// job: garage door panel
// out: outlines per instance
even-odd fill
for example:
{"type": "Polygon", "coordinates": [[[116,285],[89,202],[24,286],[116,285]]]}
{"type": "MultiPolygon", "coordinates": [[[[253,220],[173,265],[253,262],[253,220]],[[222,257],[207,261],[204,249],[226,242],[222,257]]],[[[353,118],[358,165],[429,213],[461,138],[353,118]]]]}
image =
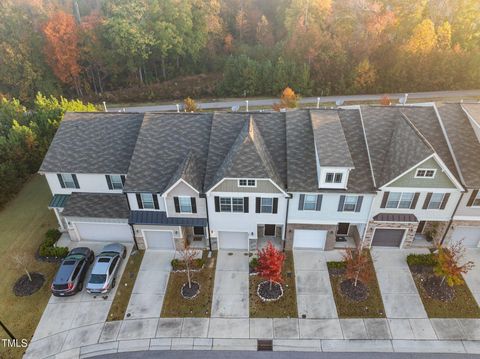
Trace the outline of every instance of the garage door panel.
{"type": "Polygon", "coordinates": [[[308,230],[294,229],[293,249],[311,249],[324,250],[328,231],[324,230],[308,230]]]}
{"type": "Polygon", "coordinates": [[[233,232],[221,231],[218,233],[219,243],[219,249],[228,250],[243,250],[248,251],[249,245],[249,240],[247,232],[233,232]]]}
{"type": "Polygon", "coordinates": [[[372,242],[372,246],[396,247],[400,247],[406,230],[404,229],[388,229],[376,228],[372,242]]]}
{"type": "Polygon", "coordinates": [[[453,232],[450,242],[455,243],[461,241],[465,247],[470,248],[475,248],[479,247],[480,243],[480,227],[456,227],[453,232]]]}
{"type": "Polygon", "coordinates": [[[133,241],[133,237],[131,227],[127,224],[98,223],[74,223],[78,233],[81,240],[96,241],[101,241],[110,242],[114,241],[127,242],[133,241]]]}
{"type": "Polygon", "coordinates": [[[166,250],[173,250],[175,249],[173,237],[173,233],[170,231],[144,231],[144,236],[145,242],[147,249],[166,250]]]}

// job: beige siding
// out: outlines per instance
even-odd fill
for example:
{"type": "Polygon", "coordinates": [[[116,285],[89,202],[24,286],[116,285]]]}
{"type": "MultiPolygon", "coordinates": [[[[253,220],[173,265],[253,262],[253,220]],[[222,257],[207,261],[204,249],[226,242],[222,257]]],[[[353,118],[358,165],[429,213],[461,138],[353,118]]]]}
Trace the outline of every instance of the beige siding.
{"type": "Polygon", "coordinates": [[[230,192],[253,193],[280,193],[281,191],[273,184],[268,180],[256,180],[256,187],[242,187],[238,186],[238,180],[227,179],[212,189],[212,191],[219,192],[230,192]]]}
{"type": "Polygon", "coordinates": [[[451,181],[447,175],[442,170],[442,169],[435,159],[431,158],[415,168],[410,171],[389,185],[388,187],[401,187],[424,188],[455,188],[455,185],[451,181]],[[434,179],[420,178],[415,178],[417,168],[428,169],[437,169],[434,179]]]}
{"type": "Polygon", "coordinates": [[[194,191],[191,187],[182,182],[180,182],[170,191],[165,199],[166,205],[166,209],[169,217],[178,217],[201,218],[206,218],[206,202],[204,198],[198,197],[198,193],[194,191]],[[174,196],[184,196],[195,197],[196,201],[197,213],[175,213],[174,196]]]}

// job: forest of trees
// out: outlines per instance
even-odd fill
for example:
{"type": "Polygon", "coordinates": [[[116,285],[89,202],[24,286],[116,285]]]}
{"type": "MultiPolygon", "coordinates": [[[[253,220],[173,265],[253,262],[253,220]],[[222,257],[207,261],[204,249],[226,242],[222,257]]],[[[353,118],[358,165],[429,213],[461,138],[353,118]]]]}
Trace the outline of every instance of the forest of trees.
{"type": "MultiPolygon", "coordinates": [[[[0,95],[32,103],[38,90],[47,94],[70,96],[95,101],[104,100],[105,94],[132,88],[126,97],[133,102],[143,100],[146,94],[155,99],[155,86],[175,84],[185,77],[205,76],[200,82],[201,89],[210,86],[208,91],[189,93],[187,80],[181,97],[206,95],[225,96],[278,95],[287,85],[302,95],[319,95],[374,92],[381,93],[407,91],[480,88],[480,1],[475,0],[1,0],[0,5],[0,95]]],[[[167,86],[165,97],[173,97],[167,86]]]]}

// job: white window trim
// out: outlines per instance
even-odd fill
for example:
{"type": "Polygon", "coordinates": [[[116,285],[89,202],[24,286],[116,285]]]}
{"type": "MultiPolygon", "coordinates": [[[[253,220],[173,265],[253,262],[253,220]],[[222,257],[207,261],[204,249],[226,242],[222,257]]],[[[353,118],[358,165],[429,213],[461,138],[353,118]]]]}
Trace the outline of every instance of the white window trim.
{"type": "Polygon", "coordinates": [[[123,188],[122,176],[120,175],[112,174],[107,175],[109,176],[112,187],[112,190],[122,190],[123,188]],[[120,180],[120,182],[114,182],[113,179],[114,176],[119,178],[120,180]],[[121,187],[119,188],[115,188],[115,183],[119,183],[121,187]]]}
{"type": "Polygon", "coordinates": [[[304,197],[303,207],[302,210],[305,211],[316,211],[316,208],[318,199],[318,195],[309,194],[305,194],[304,197]],[[315,197],[315,204],[313,209],[311,209],[305,208],[306,200],[307,196],[311,196],[315,197]]]}
{"type": "Polygon", "coordinates": [[[410,209],[412,205],[413,201],[415,197],[415,192],[407,192],[401,191],[403,192],[390,192],[386,202],[385,207],[387,209],[410,209]],[[388,206],[389,200],[389,198],[392,193],[400,193],[400,197],[399,199],[396,207],[390,207],[388,206]],[[413,194],[412,198],[408,207],[400,207],[400,204],[402,201],[404,194],[408,194],[413,194]]]}
{"type": "Polygon", "coordinates": [[[358,202],[359,196],[347,195],[346,194],[345,199],[343,205],[342,212],[355,212],[358,206],[358,202]],[[353,210],[347,210],[346,211],[345,206],[347,202],[347,198],[350,197],[354,198],[355,196],[356,200],[355,206],[353,210]]]}
{"type": "MultiPolygon", "coordinates": [[[[245,202],[243,197],[220,197],[219,200],[219,207],[220,213],[244,213],[245,209],[245,202]],[[234,207],[233,200],[234,199],[240,199],[242,202],[242,211],[233,211],[233,205],[234,207]],[[229,207],[230,205],[230,210],[228,211],[223,211],[222,208],[222,202],[221,204],[222,199],[228,199],[230,200],[229,207]]],[[[227,204],[223,204],[223,206],[227,206],[227,204]]],[[[239,204],[234,204],[237,206],[239,206],[239,204]]]]}
{"type": "Polygon", "coordinates": [[[72,173],[62,173],[59,175],[61,175],[65,188],[70,189],[77,189],[76,184],[75,186],[75,181],[72,173]],[[71,182],[70,181],[66,181],[65,176],[70,176],[71,180],[72,185],[73,183],[73,187],[68,186],[67,183],[67,182],[71,182]]]}
{"type": "Polygon", "coordinates": [[[432,195],[429,200],[429,202],[427,206],[426,210],[440,210],[441,208],[441,206],[445,198],[446,193],[442,193],[436,192],[438,193],[432,193],[432,195]],[[432,196],[436,194],[441,194],[442,196],[441,200],[438,202],[439,204],[438,208],[430,208],[430,204],[432,203],[432,196]]]}
{"type": "Polygon", "coordinates": [[[435,178],[437,170],[438,169],[430,168],[417,168],[415,175],[415,178],[426,179],[431,179],[435,178]],[[418,173],[420,171],[425,171],[425,174],[428,171],[433,171],[433,175],[431,177],[429,176],[419,176],[418,173]]]}
{"type": "Polygon", "coordinates": [[[156,194],[150,193],[141,193],[140,196],[142,203],[143,210],[144,209],[151,210],[155,210],[155,202],[153,196],[156,194]],[[150,195],[152,200],[151,203],[152,203],[152,207],[150,208],[149,206],[148,208],[145,206],[144,195],[150,195]]]}
{"type": "Polygon", "coordinates": [[[272,197],[261,197],[260,200],[260,213],[263,214],[273,214],[273,208],[274,198],[272,197]],[[263,204],[263,200],[271,200],[271,204],[267,205],[265,205],[263,204]],[[261,211],[264,206],[266,207],[270,207],[270,211],[268,212],[261,211]]]}
{"type": "Polygon", "coordinates": [[[179,213],[193,213],[193,209],[191,203],[191,197],[189,196],[178,196],[179,208],[179,213]],[[180,202],[181,199],[187,199],[189,201],[189,205],[190,211],[184,211],[182,210],[182,206],[180,202]]]}
{"type": "Polygon", "coordinates": [[[243,178],[242,179],[238,179],[238,187],[248,187],[253,188],[257,187],[257,180],[253,179],[249,179],[243,178]],[[241,181],[246,181],[246,185],[240,185],[241,181]],[[254,185],[249,185],[248,182],[250,181],[254,181],[254,185]]]}
{"type": "Polygon", "coordinates": [[[341,184],[343,183],[344,175],[344,173],[343,172],[339,172],[329,171],[325,173],[324,179],[324,183],[328,184],[332,184],[336,185],[341,184]],[[327,177],[328,175],[332,175],[332,180],[331,182],[327,181],[327,177]],[[340,176],[340,182],[338,182],[335,180],[337,176],[340,176]]]}
{"type": "Polygon", "coordinates": [[[475,201],[480,201],[480,197],[480,191],[479,191],[476,196],[473,202],[472,203],[471,207],[478,208],[480,208],[480,202],[479,203],[478,205],[475,205],[475,201]]]}

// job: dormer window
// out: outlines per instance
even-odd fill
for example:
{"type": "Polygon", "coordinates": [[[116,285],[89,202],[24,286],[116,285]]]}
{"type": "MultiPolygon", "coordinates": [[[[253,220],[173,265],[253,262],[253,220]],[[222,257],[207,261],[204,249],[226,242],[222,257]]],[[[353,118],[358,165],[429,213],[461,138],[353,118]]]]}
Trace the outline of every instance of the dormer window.
{"type": "Polygon", "coordinates": [[[415,178],[434,178],[436,173],[436,169],[417,169],[416,173],[415,178]]]}
{"type": "Polygon", "coordinates": [[[343,174],[341,173],[339,173],[327,172],[325,178],[325,183],[342,183],[343,174]]]}
{"type": "Polygon", "coordinates": [[[252,179],[240,179],[238,182],[239,187],[256,187],[256,180],[252,179]]]}

